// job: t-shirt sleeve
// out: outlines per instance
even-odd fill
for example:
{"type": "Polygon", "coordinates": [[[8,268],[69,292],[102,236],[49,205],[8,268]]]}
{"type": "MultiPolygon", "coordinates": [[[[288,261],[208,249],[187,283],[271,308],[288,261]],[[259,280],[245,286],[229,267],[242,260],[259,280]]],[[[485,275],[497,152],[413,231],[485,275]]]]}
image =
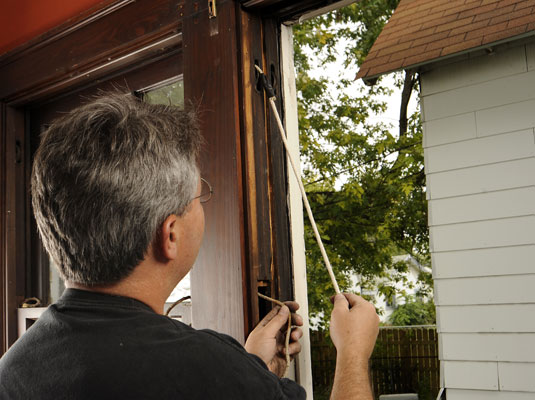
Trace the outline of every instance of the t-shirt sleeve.
{"type": "MultiPolygon", "coordinates": [[[[294,381],[290,379],[286,378],[278,378],[283,396],[276,400],[296,399],[301,400],[306,399],[306,393],[303,387],[298,384],[294,381]]],[[[246,353],[252,358],[255,359],[258,364],[263,368],[269,371],[267,366],[264,361],[254,354],[250,353],[246,353]]]]}
{"type": "Polygon", "coordinates": [[[303,387],[291,380],[286,378],[280,379],[283,396],[282,395],[281,400],[289,399],[306,400],[306,393],[303,387]]]}
{"type": "Polygon", "coordinates": [[[205,332],[215,336],[229,345],[233,347],[245,357],[247,358],[257,365],[263,371],[263,375],[265,375],[267,380],[270,380],[278,386],[278,390],[275,390],[273,400],[306,400],[306,392],[302,386],[290,379],[284,378],[280,378],[271,372],[269,370],[264,361],[257,356],[246,351],[242,345],[233,338],[227,335],[208,330],[204,330],[205,332]]]}

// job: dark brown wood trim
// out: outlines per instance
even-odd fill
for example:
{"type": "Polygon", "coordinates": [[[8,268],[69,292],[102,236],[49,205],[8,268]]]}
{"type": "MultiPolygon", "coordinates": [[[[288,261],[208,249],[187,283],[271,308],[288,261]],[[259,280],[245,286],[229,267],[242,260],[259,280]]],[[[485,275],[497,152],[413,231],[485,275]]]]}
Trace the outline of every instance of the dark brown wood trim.
{"type": "Polygon", "coordinates": [[[71,92],[86,93],[96,84],[118,83],[111,78],[130,70],[134,73],[142,66],[154,66],[157,59],[173,72],[174,55],[183,50],[185,99],[199,107],[207,144],[202,162],[203,175],[215,186],[214,200],[205,206],[207,220],[217,215],[225,223],[207,224],[206,235],[219,238],[205,248],[194,272],[213,277],[214,287],[192,287],[205,322],[210,326],[239,338],[248,333],[265,311],[259,306],[256,292],[261,288],[276,298],[287,299],[292,298],[292,276],[286,190],[285,154],[262,92],[255,89],[254,60],[261,65],[281,93],[278,48],[278,21],[248,14],[233,0],[218,1],[218,17],[208,19],[206,3],[190,0],[122,0],[102,3],[105,7],[85,14],[23,47],[0,57],[0,99],[4,104],[0,110],[0,154],[5,155],[0,171],[0,211],[4,210],[0,219],[2,290],[0,304],[7,317],[3,330],[3,350],[16,339],[16,309],[31,288],[26,288],[29,261],[38,251],[29,244],[31,227],[25,181],[31,165],[29,158],[26,113],[31,107],[53,101],[56,106],[68,105],[71,92]],[[21,166],[15,162],[17,141],[26,160],[21,166]]]}
{"type": "Polygon", "coordinates": [[[156,75],[181,74],[181,15],[183,8],[183,0],[116,0],[102,2],[101,5],[28,43],[0,57],[0,160],[0,241],[0,305],[2,312],[1,352],[5,351],[17,338],[17,309],[28,294],[48,297],[41,290],[42,282],[48,278],[46,268],[39,271],[34,268],[41,252],[31,234],[35,229],[31,222],[28,191],[28,179],[31,166],[31,156],[28,111],[29,107],[76,92],[83,93],[83,87],[97,84],[121,86],[125,82],[110,79],[119,74],[133,78],[130,83],[144,80],[134,71],[125,75],[128,71],[143,68],[154,71],[155,61],[159,61],[156,75]]]}
{"type": "Polygon", "coordinates": [[[23,110],[10,107],[6,107],[5,114],[6,119],[5,128],[5,190],[4,194],[6,222],[5,241],[5,266],[4,285],[6,303],[5,315],[7,319],[5,323],[5,345],[9,347],[17,339],[17,306],[22,303],[25,294],[26,258],[26,243],[25,220],[26,216],[25,195],[25,166],[24,162],[25,154],[25,116],[23,110]]]}
{"type": "Polygon", "coordinates": [[[265,18],[275,18],[279,21],[290,22],[295,22],[304,14],[313,10],[328,6],[338,1],[331,0],[239,0],[243,7],[247,10],[251,12],[257,13],[265,18]]]}
{"type": "Polygon", "coordinates": [[[119,1],[97,11],[89,17],[87,21],[81,21],[72,26],[65,26],[54,34],[45,36],[44,42],[35,42],[24,50],[6,54],[0,58],[0,74],[2,81],[0,88],[0,99],[11,105],[19,105],[37,101],[53,93],[58,93],[69,87],[86,83],[111,73],[130,64],[153,58],[181,44],[180,14],[183,6],[181,0],[146,0],[144,1],[119,1]]]}
{"type": "MultiPolygon", "coordinates": [[[[8,302],[7,293],[7,271],[6,252],[7,244],[6,240],[7,234],[6,190],[6,108],[5,104],[0,102],[0,190],[0,314],[7,315],[8,311],[7,302],[8,302]]],[[[8,349],[7,332],[7,318],[2,318],[0,329],[0,354],[2,354],[8,349]]]]}
{"type": "Polygon", "coordinates": [[[244,340],[244,308],[242,278],[245,265],[245,243],[243,201],[241,146],[240,137],[240,116],[238,84],[239,62],[236,26],[236,3],[232,1],[217,1],[217,18],[208,18],[207,2],[188,1],[183,19],[184,45],[184,78],[185,100],[199,106],[201,114],[201,127],[206,143],[201,159],[201,173],[214,185],[214,197],[204,207],[206,218],[205,240],[196,264],[192,271],[192,287],[194,322],[198,327],[211,326],[240,340],[244,340]],[[200,279],[200,274],[211,276],[210,282],[200,279]]]}

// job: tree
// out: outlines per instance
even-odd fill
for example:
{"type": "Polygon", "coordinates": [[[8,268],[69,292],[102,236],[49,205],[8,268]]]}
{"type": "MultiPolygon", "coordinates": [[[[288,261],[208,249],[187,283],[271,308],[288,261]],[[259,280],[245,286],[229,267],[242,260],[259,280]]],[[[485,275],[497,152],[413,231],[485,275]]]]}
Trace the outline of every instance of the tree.
{"type": "MultiPolygon", "coordinates": [[[[380,78],[372,88],[356,83],[353,78],[379,33],[400,0],[362,0],[357,3],[306,22],[294,28],[295,57],[301,154],[303,158],[303,174],[308,196],[330,259],[341,287],[346,289],[352,285],[352,276],[358,276],[361,287],[377,288],[385,296],[395,295],[390,282],[403,279],[408,266],[403,262],[393,263],[392,255],[410,254],[424,265],[429,263],[425,178],[423,166],[422,134],[419,111],[409,116],[406,109],[411,95],[418,90],[417,76],[411,71],[396,75],[396,85],[403,90],[398,131],[392,125],[373,121],[372,116],[385,111],[387,105],[380,97],[392,95],[392,90],[383,84],[380,78]],[[342,56],[344,68],[353,74],[336,80],[326,74],[314,76],[311,72],[313,64],[326,65],[335,61],[342,56]],[[346,45],[342,55],[338,54],[337,47],[342,40],[346,45]]],[[[308,220],[305,225],[305,232],[310,310],[313,318],[321,326],[325,324],[330,308],[329,295],[333,290],[308,220]]]]}
{"type": "Polygon", "coordinates": [[[405,303],[398,306],[389,317],[388,321],[390,325],[397,326],[424,325],[436,324],[436,316],[435,305],[432,300],[426,301],[424,299],[416,297],[408,297],[405,303]]]}

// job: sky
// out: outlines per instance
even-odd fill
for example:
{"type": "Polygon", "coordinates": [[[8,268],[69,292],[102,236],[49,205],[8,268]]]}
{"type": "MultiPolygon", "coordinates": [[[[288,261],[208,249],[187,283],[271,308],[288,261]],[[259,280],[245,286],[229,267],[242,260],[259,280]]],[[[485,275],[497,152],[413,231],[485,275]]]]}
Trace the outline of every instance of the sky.
{"type": "MultiPolygon", "coordinates": [[[[337,77],[341,79],[353,80],[355,82],[347,88],[348,93],[358,93],[360,88],[365,87],[364,83],[361,79],[357,80],[354,79],[358,72],[358,67],[351,68],[347,68],[343,65],[345,48],[350,45],[347,39],[340,39],[335,47],[338,56],[334,62],[326,64],[319,64],[314,57],[310,57],[310,62],[311,70],[309,73],[311,77],[318,78],[322,76],[337,77]]],[[[377,122],[390,123],[397,129],[399,125],[399,115],[401,99],[401,90],[395,86],[394,73],[383,77],[382,84],[391,88],[393,92],[391,96],[379,96],[377,97],[387,103],[387,110],[380,115],[376,114],[369,118],[371,122],[377,122]]],[[[412,96],[408,108],[408,115],[410,115],[416,110],[417,102],[414,96],[412,96]]],[[[336,87],[330,87],[331,97],[336,98],[338,94],[336,87]]]]}

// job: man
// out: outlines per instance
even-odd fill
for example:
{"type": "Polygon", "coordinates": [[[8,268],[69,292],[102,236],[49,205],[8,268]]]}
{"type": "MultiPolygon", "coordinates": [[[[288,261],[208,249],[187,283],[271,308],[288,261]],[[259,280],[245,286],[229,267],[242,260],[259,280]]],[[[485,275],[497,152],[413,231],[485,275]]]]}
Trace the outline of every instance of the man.
{"type": "MultiPolygon", "coordinates": [[[[208,330],[197,330],[162,315],[164,304],[173,289],[192,267],[201,244],[204,228],[204,216],[201,199],[205,197],[197,166],[201,137],[193,114],[164,106],[146,104],[130,96],[111,94],[75,110],[54,123],[47,131],[35,156],[32,174],[32,202],[37,223],[44,245],[58,267],[67,287],[65,292],[0,360],[0,399],[304,399],[304,390],[294,382],[280,377],[286,366],[282,332],[290,312],[299,308],[295,302],[273,309],[250,335],[244,347],[230,337],[208,330]]],[[[335,296],[331,327],[332,339],[338,350],[336,374],[333,390],[333,399],[371,399],[368,377],[368,362],[377,334],[378,319],[373,306],[357,296],[348,294],[335,296]]],[[[300,352],[301,329],[297,327],[291,333],[290,356],[300,352]]],[[[302,326],[302,318],[292,313],[294,325],[302,326]]]]}

